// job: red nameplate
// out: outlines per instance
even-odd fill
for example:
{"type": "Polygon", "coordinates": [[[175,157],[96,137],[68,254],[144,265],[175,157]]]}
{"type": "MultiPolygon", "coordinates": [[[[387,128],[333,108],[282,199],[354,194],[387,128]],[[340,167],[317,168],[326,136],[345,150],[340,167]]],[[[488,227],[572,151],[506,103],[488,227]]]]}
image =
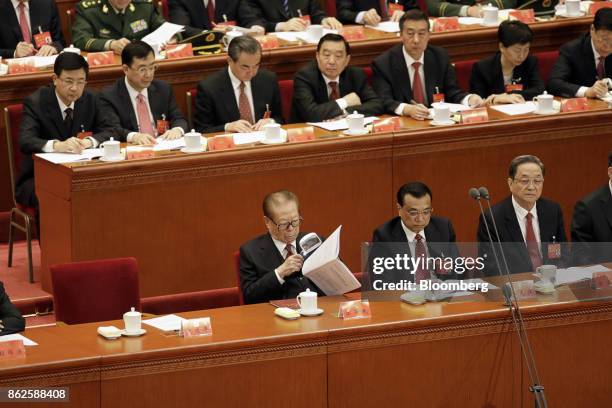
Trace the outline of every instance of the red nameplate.
{"type": "Polygon", "coordinates": [[[306,24],[307,26],[311,24],[311,19],[309,15],[303,15],[298,17],[303,20],[306,24]]]}
{"type": "Polygon", "coordinates": [[[588,110],[588,102],[586,96],[581,98],[574,98],[563,100],[561,103],[561,112],[570,112],[583,111],[588,110]]]}
{"type": "MultiPolygon", "coordinates": [[[[520,281],[516,281],[512,282],[513,289],[517,300],[524,300],[531,299],[536,297],[536,292],[533,280],[524,280],[520,281]]],[[[509,286],[509,282],[504,285],[509,286]]]]}
{"type": "Polygon", "coordinates": [[[76,137],[79,139],[83,139],[89,137],[90,137],[94,134],[90,131],[87,132],[83,131],[78,133],[77,133],[76,137]]]}
{"type": "Polygon", "coordinates": [[[514,10],[509,12],[509,16],[513,18],[526,24],[532,23],[536,23],[534,11],[533,9],[525,9],[523,10],[514,10]]]}
{"type": "Polygon", "coordinates": [[[612,7],[612,2],[608,1],[597,1],[590,5],[589,9],[589,13],[590,15],[594,15],[599,9],[612,7]]]}
{"type": "Polygon", "coordinates": [[[211,322],[209,317],[200,318],[190,319],[182,321],[180,335],[184,337],[188,337],[205,336],[212,335],[212,329],[211,322]]]}
{"type": "Polygon", "coordinates": [[[113,65],[115,61],[114,54],[112,51],[108,51],[104,52],[100,52],[88,53],[87,58],[88,63],[90,67],[102,66],[109,65],[113,65]]]}
{"type": "Polygon", "coordinates": [[[612,272],[594,272],[592,276],[591,285],[593,289],[599,289],[606,288],[612,286],[612,272]]]}
{"type": "Polygon", "coordinates": [[[339,316],[344,319],[349,320],[347,319],[371,318],[371,312],[369,302],[368,300],[356,300],[354,301],[341,302],[340,305],[339,316]]]}
{"type": "Polygon", "coordinates": [[[287,129],[287,136],[289,142],[298,142],[314,140],[315,136],[314,128],[312,125],[307,127],[297,128],[291,129],[287,129]]]}
{"type": "Polygon", "coordinates": [[[401,126],[400,125],[400,117],[391,117],[389,118],[382,119],[373,121],[373,132],[376,133],[388,132],[399,131],[401,126]]]}
{"type": "Polygon", "coordinates": [[[208,139],[208,148],[210,151],[223,150],[231,149],[235,147],[234,140],[233,142],[233,137],[229,136],[216,136],[208,139]]]}
{"type": "Polygon", "coordinates": [[[561,258],[561,247],[560,243],[550,243],[549,242],[547,251],[548,253],[548,259],[557,259],[561,258]]]}
{"type": "Polygon", "coordinates": [[[445,96],[445,94],[443,93],[434,93],[433,96],[433,102],[435,103],[440,102],[444,102],[445,96]]]}
{"type": "Polygon", "coordinates": [[[7,60],[8,64],[8,74],[20,74],[25,73],[36,72],[33,58],[27,57],[23,58],[11,59],[7,60]]]}
{"type": "Polygon", "coordinates": [[[433,31],[436,32],[452,31],[460,29],[458,19],[458,17],[443,17],[441,18],[436,18],[434,21],[433,31]]]}
{"type": "Polygon", "coordinates": [[[160,137],[161,136],[169,130],[169,123],[167,120],[161,119],[163,120],[157,120],[156,123],[156,127],[157,133],[160,137]]]}
{"type": "Polygon", "coordinates": [[[44,45],[51,45],[52,43],[52,39],[50,33],[48,31],[33,35],[34,39],[36,48],[39,49],[44,45]]]}
{"type": "Polygon", "coordinates": [[[15,340],[0,342],[0,360],[14,359],[15,358],[25,357],[25,347],[22,339],[18,340],[15,340]]]}
{"type": "Polygon", "coordinates": [[[396,10],[397,11],[404,11],[404,6],[397,3],[389,3],[388,6],[388,16],[391,17],[392,17],[396,10]]]}
{"type": "Polygon", "coordinates": [[[489,120],[488,115],[487,109],[484,107],[479,108],[463,111],[461,113],[461,123],[467,124],[468,123],[472,123],[485,122],[489,120]]]}
{"type": "Polygon", "coordinates": [[[261,36],[255,37],[259,42],[263,50],[279,48],[279,42],[278,37],[265,35],[266,36],[261,36]]]}
{"type": "Polygon", "coordinates": [[[184,58],[193,56],[193,49],[191,43],[184,44],[174,44],[166,46],[166,55],[168,59],[173,59],[184,58]]]}
{"type": "Polygon", "coordinates": [[[146,159],[154,157],[154,152],[153,148],[149,147],[134,146],[130,146],[126,148],[126,155],[128,160],[137,159],[146,159]]]}
{"type": "Polygon", "coordinates": [[[362,40],[366,39],[365,38],[365,34],[364,27],[362,26],[355,26],[351,27],[343,27],[343,28],[339,30],[339,34],[343,36],[347,41],[362,40]]]}
{"type": "Polygon", "coordinates": [[[523,85],[521,84],[509,84],[505,86],[506,90],[506,93],[510,93],[514,91],[523,91],[523,85]]]}

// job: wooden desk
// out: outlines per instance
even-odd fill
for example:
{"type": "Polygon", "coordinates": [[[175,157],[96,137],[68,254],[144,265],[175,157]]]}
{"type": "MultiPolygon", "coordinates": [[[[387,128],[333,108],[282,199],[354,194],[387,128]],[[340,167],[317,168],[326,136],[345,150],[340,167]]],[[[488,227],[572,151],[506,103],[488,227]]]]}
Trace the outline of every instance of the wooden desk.
{"type": "MultiPolygon", "coordinates": [[[[536,153],[548,167],[544,195],[562,204],[567,228],[575,201],[605,181],[605,163],[612,139],[612,111],[604,109],[585,112],[547,116],[528,115],[511,118],[491,110],[491,123],[434,127],[427,123],[404,118],[401,132],[355,137],[334,137],[328,132],[317,130],[319,140],[275,146],[258,146],[190,155],[174,152],[151,160],[133,160],[117,163],[94,162],[74,166],[57,165],[35,158],[36,186],[41,207],[43,247],[41,257],[43,290],[51,291],[48,267],[54,263],[135,255],[139,262],[141,295],[146,296],[237,286],[232,255],[241,244],[265,231],[261,211],[261,202],[266,193],[285,187],[297,193],[305,220],[303,230],[327,235],[342,223],[342,256],[352,271],[361,271],[360,244],[369,240],[374,229],[396,214],[394,194],[399,186],[411,180],[423,180],[433,189],[435,213],[452,218],[459,241],[474,242],[478,210],[466,192],[473,186],[488,186],[495,202],[506,196],[507,165],[517,154],[536,153]]],[[[593,107],[604,107],[604,103],[591,101],[593,107]]]]}
{"type": "MultiPolygon", "coordinates": [[[[0,362],[0,386],[56,384],[53,367],[63,363],[71,364],[73,375],[61,383],[71,388],[71,407],[130,407],[173,406],[198,407],[203,405],[218,407],[260,406],[271,407],[313,407],[430,406],[531,406],[529,383],[508,310],[497,301],[485,301],[478,295],[470,302],[445,302],[414,306],[396,302],[371,302],[371,319],[344,321],[334,316],[343,297],[320,298],[319,302],[325,313],[319,317],[287,321],[274,317],[272,305],[261,304],[180,314],[188,318],[210,316],[213,327],[213,336],[188,339],[163,333],[151,327],[144,337],[107,341],[96,335],[97,325],[124,326],[120,321],[70,326],[28,329],[24,334],[41,345],[28,349],[26,361],[0,362]],[[91,395],[78,392],[82,382],[91,383],[91,395]],[[72,355],[80,353],[86,358],[65,361],[72,355]],[[99,377],[90,382],[87,369],[99,377]],[[66,351],[68,341],[75,350],[66,351]]],[[[534,302],[523,302],[523,313],[540,374],[550,406],[576,407],[609,406],[612,402],[608,389],[612,352],[603,345],[612,333],[612,307],[609,302],[577,302],[567,286],[552,296],[543,296],[534,302]]]]}

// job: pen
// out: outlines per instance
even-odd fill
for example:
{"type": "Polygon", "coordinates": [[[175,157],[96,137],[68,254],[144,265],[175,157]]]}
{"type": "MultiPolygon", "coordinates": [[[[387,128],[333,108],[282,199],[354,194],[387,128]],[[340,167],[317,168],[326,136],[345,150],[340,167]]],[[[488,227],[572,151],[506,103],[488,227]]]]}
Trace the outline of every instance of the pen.
{"type": "Polygon", "coordinates": [[[226,14],[224,14],[222,15],[224,22],[226,22],[227,24],[228,20],[226,14]]]}
{"type": "Polygon", "coordinates": [[[264,114],[263,119],[269,119],[271,116],[271,111],[269,109],[269,104],[266,104],[266,110],[264,114]]]}

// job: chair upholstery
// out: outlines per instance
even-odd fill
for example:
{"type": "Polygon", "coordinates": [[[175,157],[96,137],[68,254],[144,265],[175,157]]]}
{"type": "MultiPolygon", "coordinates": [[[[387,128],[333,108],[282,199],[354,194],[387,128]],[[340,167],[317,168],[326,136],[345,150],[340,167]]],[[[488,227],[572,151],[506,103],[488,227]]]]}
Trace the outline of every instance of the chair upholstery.
{"type": "Polygon", "coordinates": [[[186,99],[187,117],[188,123],[191,129],[195,128],[194,127],[193,122],[193,116],[195,112],[195,103],[197,96],[197,88],[193,88],[186,92],[186,99]]]}
{"type": "Polygon", "coordinates": [[[239,302],[240,305],[245,305],[243,293],[241,285],[240,268],[240,252],[236,251],[233,256],[234,263],[235,269],[237,286],[238,290],[239,302]]]}
{"type": "Polygon", "coordinates": [[[534,54],[538,60],[538,64],[540,75],[542,79],[545,83],[549,83],[548,82],[552,68],[556,61],[559,55],[558,49],[557,50],[549,51],[541,52],[534,54]]]}
{"type": "Polygon", "coordinates": [[[122,319],[123,314],[133,307],[137,310],[141,309],[139,290],[138,271],[137,261],[133,258],[118,258],[101,260],[78,262],[54,265],[50,269],[54,300],[54,308],[57,320],[69,324],[75,324],[100,321],[122,319]]]}
{"type": "Polygon", "coordinates": [[[168,0],[159,0],[157,4],[158,11],[163,17],[166,21],[170,21],[168,0]]]}
{"type": "Polygon", "coordinates": [[[143,312],[158,315],[162,315],[183,312],[235,306],[239,305],[239,290],[236,286],[229,288],[225,288],[194,292],[176,294],[150,297],[141,299],[142,309],[143,312]]]}
{"type": "Polygon", "coordinates": [[[327,15],[328,16],[332,17],[336,17],[336,0],[325,0],[325,11],[327,15]]]}
{"type": "Polygon", "coordinates": [[[280,92],[282,108],[282,116],[285,122],[285,123],[289,123],[290,119],[292,104],[293,90],[294,92],[293,84],[293,80],[280,80],[279,83],[280,92]]]}
{"type": "Polygon", "coordinates": [[[476,60],[467,60],[465,61],[459,61],[454,63],[455,71],[457,82],[460,88],[465,91],[469,93],[470,87],[470,79],[471,75],[472,67],[476,60]]]}

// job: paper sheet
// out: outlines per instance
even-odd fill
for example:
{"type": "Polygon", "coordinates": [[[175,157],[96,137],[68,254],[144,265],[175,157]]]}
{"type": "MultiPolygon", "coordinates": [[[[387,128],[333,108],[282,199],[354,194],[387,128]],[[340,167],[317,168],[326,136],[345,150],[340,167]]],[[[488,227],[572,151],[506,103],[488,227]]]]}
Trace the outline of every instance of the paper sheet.
{"type": "Polygon", "coordinates": [[[178,33],[184,31],[184,26],[176,24],[165,22],[158,29],[142,38],[142,40],[150,45],[157,44],[162,44],[166,43],[173,37],[178,33]]]}
{"type": "Polygon", "coordinates": [[[39,68],[50,67],[48,66],[53,66],[58,55],[52,55],[47,57],[35,56],[34,59],[34,63],[35,67],[39,68]]]}
{"type": "Polygon", "coordinates": [[[385,21],[386,22],[381,22],[377,25],[375,26],[367,25],[366,27],[370,28],[389,33],[399,33],[400,31],[399,26],[399,22],[385,21]]]}
{"type": "Polygon", "coordinates": [[[88,161],[94,158],[103,156],[103,149],[99,148],[97,149],[88,149],[84,150],[81,154],[65,153],[41,153],[35,154],[39,157],[56,164],[68,163],[82,161],[88,161]]]}
{"type": "Polygon", "coordinates": [[[183,318],[173,314],[169,314],[171,315],[167,315],[146,320],[143,320],[143,323],[151,326],[163,331],[173,331],[180,330],[182,322],[187,320],[183,318]]]}
{"type": "Polygon", "coordinates": [[[235,146],[255,143],[260,142],[265,138],[265,131],[255,131],[257,132],[240,133],[232,134],[235,146]]]}
{"type": "Polygon", "coordinates": [[[186,146],[185,142],[183,137],[177,139],[171,140],[165,140],[160,137],[156,138],[157,144],[153,146],[153,151],[169,150],[173,150],[181,148],[186,146]]]}
{"type": "Polygon", "coordinates": [[[518,115],[530,113],[536,111],[536,104],[530,101],[525,103],[519,104],[511,104],[495,105],[489,106],[493,109],[508,115],[518,115]]]}
{"type": "Polygon", "coordinates": [[[20,334],[8,334],[10,335],[6,335],[0,336],[0,342],[16,340],[23,340],[24,346],[36,346],[39,344],[35,342],[24,336],[20,334]]]}
{"type": "MultiPolygon", "coordinates": [[[[309,36],[307,31],[300,31],[298,32],[280,32],[270,33],[277,37],[286,41],[292,42],[301,41],[313,44],[317,44],[320,38],[313,38],[309,36]]],[[[323,29],[323,36],[330,33],[337,34],[338,32],[337,30],[323,29]]]]}
{"type": "MultiPolygon", "coordinates": [[[[321,122],[309,122],[306,124],[317,127],[322,128],[329,131],[334,131],[348,129],[348,124],[346,119],[340,119],[340,120],[321,122]]],[[[364,117],[364,125],[367,125],[378,119],[378,117],[364,117]]]]}
{"type": "Polygon", "coordinates": [[[591,279],[594,272],[606,272],[611,270],[601,265],[595,265],[588,267],[572,267],[565,269],[557,269],[555,286],[571,283],[587,279],[591,279]]]}

